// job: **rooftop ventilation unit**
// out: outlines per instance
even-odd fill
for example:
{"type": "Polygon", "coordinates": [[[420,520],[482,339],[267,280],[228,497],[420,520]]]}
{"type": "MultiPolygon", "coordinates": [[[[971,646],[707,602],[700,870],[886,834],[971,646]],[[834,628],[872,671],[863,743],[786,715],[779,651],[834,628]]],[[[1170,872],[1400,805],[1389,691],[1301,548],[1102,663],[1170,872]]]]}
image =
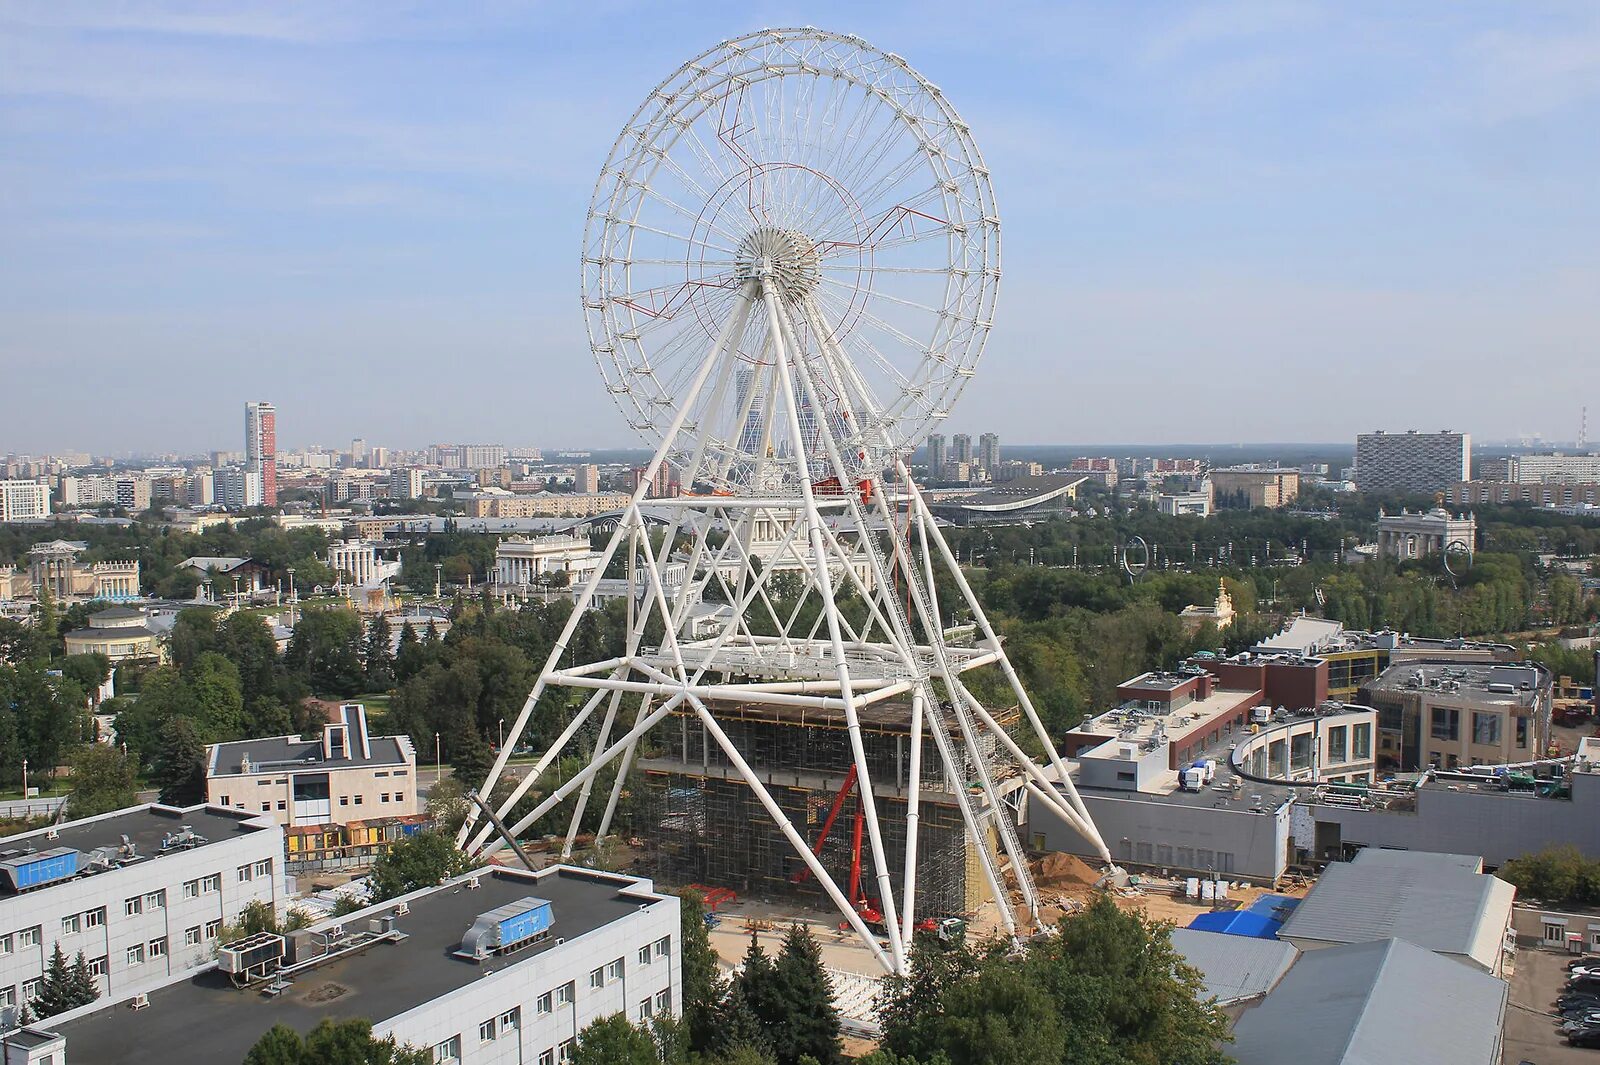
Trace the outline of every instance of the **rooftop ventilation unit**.
{"type": "Polygon", "coordinates": [[[54,848],[39,852],[14,852],[0,860],[0,882],[14,894],[46,886],[79,875],[80,852],[72,848],[54,848]]]}
{"type": "Polygon", "coordinates": [[[223,946],[218,950],[218,969],[237,980],[268,975],[279,967],[285,955],[285,940],[283,936],[272,933],[261,932],[223,946]]]}
{"type": "Polygon", "coordinates": [[[182,825],[178,833],[169,833],[164,835],[161,846],[162,851],[191,849],[208,841],[206,837],[200,836],[193,831],[192,826],[182,825]]]}
{"type": "Polygon", "coordinates": [[[526,897],[479,915],[467,932],[455,954],[459,957],[480,962],[492,956],[507,953],[547,938],[553,923],[553,911],[549,901],[533,897],[526,897]]]}

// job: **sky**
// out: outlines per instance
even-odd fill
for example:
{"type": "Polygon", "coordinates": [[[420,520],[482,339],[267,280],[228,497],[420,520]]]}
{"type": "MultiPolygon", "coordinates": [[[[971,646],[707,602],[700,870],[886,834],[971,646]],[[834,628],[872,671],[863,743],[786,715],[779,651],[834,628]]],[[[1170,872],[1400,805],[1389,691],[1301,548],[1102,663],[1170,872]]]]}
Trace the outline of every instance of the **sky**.
{"type": "Polygon", "coordinates": [[[0,0],[0,453],[79,449],[105,455],[240,448],[245,400],[276,402],[281,446],[487,441],[552,448],[634,446],[589,356],[579,298],[579,240],[595,177],[618,131],[658,80],[717,41],[772,25],[813,25],[855,34],[908,60],[962,112],[993,173],[1005,242],[1000,304],[982,363],[944,428],[1018,443],[1343,441],[1372,428],[1466,429],[1479,439],[1576,436],[1581,406],[1600,384],[1600,11],[1592,0],[1156,3],[620,3],[167,3],[0,0]]]}

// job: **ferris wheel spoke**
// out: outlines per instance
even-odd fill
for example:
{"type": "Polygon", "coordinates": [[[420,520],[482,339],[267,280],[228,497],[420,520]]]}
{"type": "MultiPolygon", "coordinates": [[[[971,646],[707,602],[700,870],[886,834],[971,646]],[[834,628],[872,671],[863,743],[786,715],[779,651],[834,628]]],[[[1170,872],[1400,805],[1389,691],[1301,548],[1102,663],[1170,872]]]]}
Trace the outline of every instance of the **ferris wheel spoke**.
{"type": "Polygon", "coordinates": [[[641,193],[664,205],[691,223],[692,228],[702,224],[731,244],[737,244],[741,239],[739,235],[717,225],[701,212],[695,212],[666,196],[656,189],[647,185],[641,185],[641,193]]]}
{"type": "MultiPolygon", "coordinates": [[[[858,330],[852,330],[848,336],[848,341],[857,343],[889,378],[895,387],[900,390],[906,390],[912,386],[911,379],[903,372],[874,345],[863,337],[858,330]]],[[[847,306],[837,306],[835,298],[820,292],[814,294],[820,303],[835,311],[834,320],[842,322],[853,316],[859,317],[862,312],[858,309],[853,310],[847,306]]]]}

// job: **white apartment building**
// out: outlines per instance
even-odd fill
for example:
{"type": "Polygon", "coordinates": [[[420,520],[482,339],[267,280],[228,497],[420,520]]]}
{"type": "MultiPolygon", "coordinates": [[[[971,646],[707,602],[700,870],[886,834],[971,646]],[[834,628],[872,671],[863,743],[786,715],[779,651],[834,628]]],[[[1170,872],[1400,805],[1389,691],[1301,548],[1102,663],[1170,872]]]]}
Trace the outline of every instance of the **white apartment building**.
{"type": "Polygon", "coordinates": [[[321,737],[282,736],[233,741],[208,746],[207,762],[207,801],[270,818],[280,825],[341,824],[369,818],[409,816],[421,812],[417,794],[416,754],[409,736],[369,736],[364,707],[357,702],[341,705],[339,721],[323,725],[321,737]]]}
{"type": "Polygon", "coordinates": [[[115,999],[157,986],[211,962],[221,926],[236,921],[245,904],[258,900],[278,908],[282,898],[278,874],[283,854],[282,831],[268,819],[205,805],[181,809],[151,804],[0,839],[0,1006],[18,1006],[38,994],[41,978],[58,943],[70,960],[81,950],[97,978],[102,996],[115,999]]]}
{"type": "Polygon", "coordinates": [[[421,468],[412,467],[393,470],[390,475],[390,497],[403,499],[415,499],[424,497],[424,472],[421,468]]]}
{"type": "Polygon", "coordinates": [[[50,500],[50,490],[46,483],[33,480],[0,480],[0,523],[6,523],[47,518],[49,514],[50,500]]]}
{"type": "Polygon", "coordinates": [[[174,1060],[173,1025],[182,1025],[185,1060],[235,1063],[276,1022],[306,1032],[324,1018],[367,1017],[376,1035],[431,1051],[433,1061],[458,1065],[552,1065],[569,1060],[579,1032],[596,1019],[621,1013],[634,1022],[681,1014],[680,904],[675,896],[657,893],[648,879],[556,865],[538,872],[490,867],[345,916],[327,919],[276,943],[264,940],[266,959],[246,983],[256,987],[284,985],[273,995],[236,992],[219,972],[208,979],[176,980],[149,994],[148,1007],[134,1012],[106,1001],[53,1018],[15,1033],[41,1045],[62,1045],[73,1062],[117,1061],[120,1065],[167,1065],[174,1060]]]}
{"type": "Polygon", "coordinates": [[[1470,435],[1446,430],[1436,433],[1420,433],[1414,430],[1393,434],[1380,431],[1358,435],[1356,449],[1356,482],[1362,492],[1391,491],[1422,493],[1441,491],[1469,477],[1471,453],[1470,435]]]}
{"type": "Polygon", "coordinates": [[[244,508],[262,506],[264,501],[262,476],[259,472],[239,467],[229,467],[213,473],[213,500],[217,505],[233,508],[244,508]]]}

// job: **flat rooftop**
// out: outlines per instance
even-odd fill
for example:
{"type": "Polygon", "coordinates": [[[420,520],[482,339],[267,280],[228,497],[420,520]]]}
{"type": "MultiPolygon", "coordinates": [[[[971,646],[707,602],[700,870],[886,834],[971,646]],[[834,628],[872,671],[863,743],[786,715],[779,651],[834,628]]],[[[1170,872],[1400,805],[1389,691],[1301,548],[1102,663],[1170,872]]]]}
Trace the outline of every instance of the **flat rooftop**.
{"type": "Polygon", "coordinates": [[[1468,694],[1475,702],[1528,707],[1534,705],[1542,691],[1548,687],[1548,676],[1535,666],[1528,664],[1473,662],[1432,662],[1425,660],[1409,660],[1390,665],[1371,685],[1371,690],[1394,693],[1430,691],[1468,694]]]}
{"type": "Polygon", "coordinates": [[[241,774],[244,757],[248,756],[251,774],[296,771],[315,768],[338,769],[407,764],[400,736],[369,736],[370,757],[361,755],[359,736],[350,736],[347,756],[326,760],[323,755],[323,741],[320,735],[304,738],[294,735],[225,742],[216,745],[210,767],[212,776],[241,774]]]}
{"type": "Polygon", "coordinates": [[[1156,671],[1143,674],[1119,685],[1120,688],[1167,692],[1172,691],[1195,679],[1196,673],[1162,672],[1156,671]]]}
{"type": "Polygon", "coordinates": [[[43,851],[55,848],[72,848],[86,853],[101,847],[119,847],[125,835],[145,860],[158,860],[163,856],[162,841],[187,826],[205,840],[199,846],[258,831],[271,830],[265,823],[252,823],[259,815],[215,806],[202,806],[180,809],[151,804],[92,819],[67,823],[55,830],[56,838],[48,838],[49,829],[40,829],[0,839],[0,852],[43,851]]]}
{"type": "MultiPolygon", "coordinates": [[[[665,896],[639,893],[642,882],[632,877],[554,866],[537,874],[501,869],[479,871],[479,889],[469,891],[462,877],[409,900],[410,913],[397,919],[395,927],[407,937],[398,942],[381,942],[296,975],[289,990],[275,997],[233,987],[227,975],[213,969],[151,993],[149,1008],[133,1013],[124,1006],[110,1006],[58,1026],[73,1062],[127,1065],[167,1065],[176,1060],[228,1063],[241,1062],[251,1046],[272,1026],[281,1023],[304,1033],[323,1019],[367,1018],[375,1025],[493,974],[517,968],[519,980],[529,980],[541,954],[556,948],[556,935],[568,942],[639,910],[641,903],[666,903],[665,896]],[[478,915],[527,896],[551,902],[555,936],[486,965],[458,958],[452,954],[478,915]]],[[[393,912],[393,902],[317,925],[343,922],[351,928],[368,917],[393,912]]]]}
{"type": "Polygon", "coordinates": [[[1128,743],[1139,744],[1160,736],[1184,736],[1204,729],[1239,708],[1240,704],[1254,694],[1247,690],[1226,688],[1217,690],[1204,699],[1188,702],[1169,712],[1152,711],[1130,706],[1125,706],[1101,715],[1079,726],[1078,733],[1111,735],[1113,740],[1080,752],[1078,758],[1122,757],[1121,748],[1128,743]]]}

